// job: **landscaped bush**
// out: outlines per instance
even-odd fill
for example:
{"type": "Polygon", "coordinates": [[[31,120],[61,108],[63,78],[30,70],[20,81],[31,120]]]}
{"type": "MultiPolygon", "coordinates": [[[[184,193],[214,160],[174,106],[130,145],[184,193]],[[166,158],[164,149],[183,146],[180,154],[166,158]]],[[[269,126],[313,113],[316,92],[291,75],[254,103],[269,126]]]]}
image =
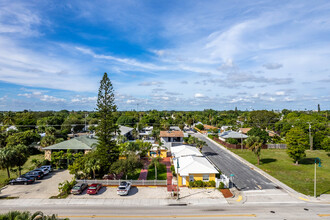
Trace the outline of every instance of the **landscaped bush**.
{"type": "Polygon", "coordinates": [[[57,196],[53,196],[50,198],[65,198],[69,195],[71,190],[76,183],[77,183],[75,179],[73,179],[73,180],[69,182],[68,180],[64,181],[63,183],[59,183],[58,190],[59,188],[59,194],[57,196]]]}
{"type": "Polygon", "coordinates": [[[226,142],[232,144],[238,144],[239,143],[237,139],[232,138],[228,138],[227,140],[226,138],[226,142]]]}
{"type": "Polygon", "coordinates": [[[219,187],[219,189],[224,189],[224,183],[222,182],[220,182],[219,187]]]}
{"type": "Polygon", "coordinates": [[[201,124],[197,124],[199,125],[194,126],[200,130],[204,130],[204,126],[201,124]]]}
{"type": "Polygon", "coordinates": [[[208,134],[208,137],[212,139],[212,140],[216,137],[218,136],[214,135],[208,134]]]}
{"type": "Polygon", "coordinates": [[[174,165],[171,165],[171,169],[173,177],[174,176],[176,176],[175,169],[174,165]]]}
{"type": "Polygon", "coordinates": [[[189,187],[215,187],[216,184],[215,181],[203,182],[205,181],[198,180],[196,181],[189,182],[189,187]]]}

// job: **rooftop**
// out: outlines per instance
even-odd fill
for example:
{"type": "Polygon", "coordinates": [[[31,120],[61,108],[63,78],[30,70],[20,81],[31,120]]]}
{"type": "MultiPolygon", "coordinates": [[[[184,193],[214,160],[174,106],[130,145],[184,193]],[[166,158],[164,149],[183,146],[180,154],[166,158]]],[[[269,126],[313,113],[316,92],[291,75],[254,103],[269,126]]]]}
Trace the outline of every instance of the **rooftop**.
{"type": "Polygon", "coordinates": [[[158,136],[163,137],[184,137],[184,135],[182,131],[160,131],[160,135],[158,136]]]}
{"type": "Polygon", "coordinates": [[[187,176],[190,174],[209,174],[218,173],[218,172],[213,166],[205,157],[193,156],[188,156],[186,157],[174,158],[173,160],[173,164],[175,164],[175,170],[177,174],[178,172],[180,176],[187,176]],[[177,159],[179,162],[179,173],[176,166],[177,162],[177,159]]]}
{"type": "Polygon", "coordinates": [[[94,148],[94,147],[97,143],[97,139],[86,135],[87,136],[82,136],[70,139],[44,148],[42,149],[47,150],[69,150],[67,149],[76,150],[90,150],[94,148]]]}

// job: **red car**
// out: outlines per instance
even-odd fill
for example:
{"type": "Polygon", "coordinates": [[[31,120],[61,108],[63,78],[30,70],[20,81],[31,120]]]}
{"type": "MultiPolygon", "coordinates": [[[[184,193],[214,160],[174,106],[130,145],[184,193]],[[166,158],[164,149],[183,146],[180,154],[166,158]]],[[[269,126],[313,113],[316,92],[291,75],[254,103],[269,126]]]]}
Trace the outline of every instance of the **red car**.
{"type": "Polygon", "coordinates": [[[102,184],[92,184],[88,187],[87,192],[87,194],[97,194],[100,189],[102,188],[102,184]]]}

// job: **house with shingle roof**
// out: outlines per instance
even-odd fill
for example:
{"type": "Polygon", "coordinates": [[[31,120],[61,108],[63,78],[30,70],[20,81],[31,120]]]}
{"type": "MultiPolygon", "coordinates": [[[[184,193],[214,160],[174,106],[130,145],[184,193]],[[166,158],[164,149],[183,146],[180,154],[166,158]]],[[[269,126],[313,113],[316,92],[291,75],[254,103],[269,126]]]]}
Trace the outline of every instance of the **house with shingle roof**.
{"type": "Polygon", "coordinates": [[[85,135],[87,136],[82,136],[70,139],[53,145],[43,148],[45,152],[45,159],[47,160],[51,160],[51,156],[52,152],[61,151],[65,151],[70,150],[74,153],[77,153],[82,152],[85,154],[93,150],[96,146],[97,142],[97,138],[90,136],[85,135]]]}

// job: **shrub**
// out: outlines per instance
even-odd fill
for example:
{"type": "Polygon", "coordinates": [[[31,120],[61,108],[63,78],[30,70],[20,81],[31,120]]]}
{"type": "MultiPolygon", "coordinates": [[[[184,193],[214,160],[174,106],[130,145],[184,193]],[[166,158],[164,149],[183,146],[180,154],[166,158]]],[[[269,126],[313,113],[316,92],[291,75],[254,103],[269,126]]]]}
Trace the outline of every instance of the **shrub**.
{"type": "Polygon", "coordinates": [[[207,182],[209,183],[209,187],[215,187],[216,185],[215,181],[212,180],[212,181],[207,182]]]}
{"type": "Polygon", "coordinates": [[[237,139],[232,138],[228,138],[227,140],[226,138],[226,142],[230,144],[238,144],[239,143],[237,139]]]}
{"type": "Polygon", "coordinates": [[[59,187],[58,187],[60,194],[60,196],[64,196],[69,194],[72,188],[76,183],[76,180],[74,179],[70,182],[67,180],[62,183],[59,183],[59,187]]]}
{"type": "Polygon", "coordinates": [[[224,183],[222,182],[220,182],[219,189],[224,189],[224,183]]]}
{"type": "Polygon", "coordinates": [[[200,130],[204,130],[204,126],[201,124],[197,124],[199,125],[194,126],[200,130]]]}

